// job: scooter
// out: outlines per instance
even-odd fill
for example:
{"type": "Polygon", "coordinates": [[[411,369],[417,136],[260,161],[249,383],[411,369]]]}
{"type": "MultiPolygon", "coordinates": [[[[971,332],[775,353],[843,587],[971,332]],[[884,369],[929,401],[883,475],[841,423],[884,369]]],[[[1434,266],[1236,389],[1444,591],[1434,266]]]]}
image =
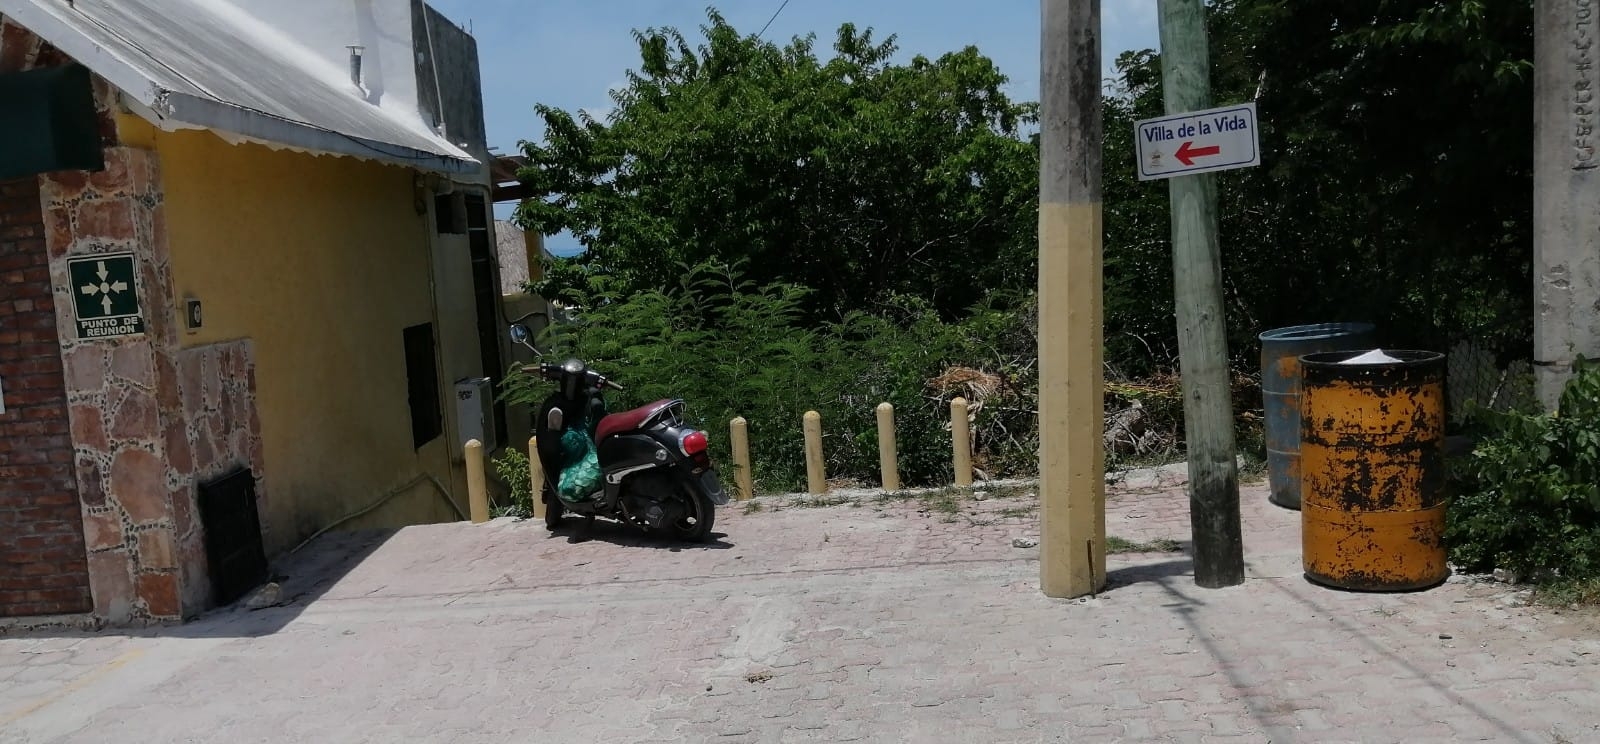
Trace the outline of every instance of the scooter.
{"type": "Polygon", "coordinates": [[[604,517],[691,542],[708,541],[718,506],[725,506],[730,500],[709,457],[707,433],[688,426],[683,419],[684,403],[680,398],[660,400],[626,412],[609,414],[603,397],[604,389],[623,391],[623,387],[573,358],[557,364],[543,362],[543,355],[531,343],[531,332],[521,324],[511,325],[512,340],[532,350],[541,361],[521,368],[558,386],[541,403],[533,427],[544,478],[540,494],[548,530],[559,530],[567,513],[584,517],[584,535],[596,517],[604,517]]]}

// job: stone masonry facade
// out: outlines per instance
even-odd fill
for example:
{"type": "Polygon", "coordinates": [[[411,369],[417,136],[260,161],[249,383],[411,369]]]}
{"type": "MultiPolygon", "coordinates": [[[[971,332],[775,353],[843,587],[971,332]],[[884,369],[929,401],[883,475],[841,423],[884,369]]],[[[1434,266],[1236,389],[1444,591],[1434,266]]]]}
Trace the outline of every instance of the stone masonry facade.
{"type": "MultiPolygon", "coordinates": [[[[209,575],[197,499],[198,484],[240,468],[263,472],[252,346],[249,339],[182,349],[170,268],[159,160],[155,152],[121,145],[115,134],[115,92],[95,78],[106,167],[99,172],[64,171],[3,185],[0,213],[26,226],[0,244],[0,288],[8,290],[0,314],[0,363],[25,371],[27,418],[0,415],[0,437],[22,453],[11,454],[0,443],[0,469],[28,467],[27,507],[8,510],[15,488],[0,477],[0,561],[26,557],[25,567],[0,572],[0,616],[92,612],[96,619],[115,624],[174,621],[194,615],[210,603],[209,575]],[[136,336],[78,339],[67,260],[107,253],[132,253],[146,332],[136,336]],[[27,543],[18,547],[4,542],[13,533],[27,543]],[[20,596],[5,595],[12,582],[22,587],[20,596]]],[[[69,59],[18,26],[0,18],[0,72],[69,63],[69,59]]],[[[9,386],[13,370],[0,366],[9,386]]]]}

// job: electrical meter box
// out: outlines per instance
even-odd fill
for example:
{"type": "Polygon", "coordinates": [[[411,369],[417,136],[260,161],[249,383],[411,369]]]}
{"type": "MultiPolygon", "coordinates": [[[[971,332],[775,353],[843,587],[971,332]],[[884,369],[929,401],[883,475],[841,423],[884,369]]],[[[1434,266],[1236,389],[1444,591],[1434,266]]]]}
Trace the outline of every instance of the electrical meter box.
{"type": "Polygon", "coordinates": [[[487,377],[457,379],[455,384],[456,402],[461,430],[460,434],[463,447],[467,441],[475,439],[482,443],[486,453],[495,451],[498,446],[494,422],[493,387],[491,378],[487,377]]]}

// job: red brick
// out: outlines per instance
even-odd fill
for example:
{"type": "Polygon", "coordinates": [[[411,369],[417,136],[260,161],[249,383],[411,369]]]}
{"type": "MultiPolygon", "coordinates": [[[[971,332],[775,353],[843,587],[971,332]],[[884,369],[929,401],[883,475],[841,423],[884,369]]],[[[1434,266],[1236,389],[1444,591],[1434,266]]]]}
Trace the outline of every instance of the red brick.
{"type": "Polygon", "coordinates": [[[25,600],[34,602],[63,604],[73,602],[81,596],[79,591],[71,589],[46,588],[29,590],[24,593],[25,600]]]}
{"type": "Polygon", "coordinates": [[[39,576],[31,579],[34,585],[46,589],[75,589],[75,596],[81,596],[84,592],[85,580],[83,574],[86,570],[86,566],[81,566],[78,570],[70,573],[61,573],[39,576]]]}
{"type": "Polygon", "coordinates": [[[56,491],[39,496],[35,498],[34,503],[44,505],[67,506],[76,504],[76,499],[73,493],[57,490],[56,491]]]}
{"type": "MultiPolygon", "coordinates": [[[[24,446],[39,449],[58,447],[70,447],[70,442],[60,436],[63,432],[60,426],[58,417],[52,416],[46,420],[18,419],[17,423],[8,424],[5,429],[8,434],[7,444],[18,444],[26,436],[28,440],[24,446]]],[[[46,410],[47,415],[53,411],[46,410]]],[[[36,409],[29,407],[30,412],[36,409]]]]}
{"type": "Polygon", "coordinates": [[[70,547],[78,540],[74,535],[24,535],[14,538],[11,542],[12,549],[24,552],[42,551],[55,547],[70,547]]]}
{"type": "Polygon", "coordinates": [[[0,222],[0,239],[15,239],[35,237],[44,237],[44,226],[39,222],[20,222],[13,223],[0,222]]]}

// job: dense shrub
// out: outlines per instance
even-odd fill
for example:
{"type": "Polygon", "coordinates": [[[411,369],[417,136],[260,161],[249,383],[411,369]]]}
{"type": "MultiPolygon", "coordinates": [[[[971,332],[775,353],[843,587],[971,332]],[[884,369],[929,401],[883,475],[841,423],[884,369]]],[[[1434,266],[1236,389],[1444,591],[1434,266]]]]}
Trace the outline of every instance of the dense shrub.
{"type": "MultiPolygon", "coordinates": [[[[944,389],[929,383],[954,369],[970,369],[985,381],[973,433],[979,462],[991,468],[989,475],[1030,473],[1035,461],[1033,333],[1013,304],[999,301],[974,309],[966,321],[948,323],[924,300],[896,295],[870,313],[858,310],[831,324],[815,325],[803,319],[804,289],[776,284],[760,286],[742,280],[739,268],[706,264],[685,268],[678,287],[607,298],[580,313],[578,323],[553,326],[543,342],[553,357],[576,356],[628,387],[625,393],[609,393],[608,404],[613,412],[661,398],[684,398],[691,421],[711,433],[714,457],[728,464],[727,424],[736,415],[748,420],[755,477],[759,491],[794,490],[805,484],[801,416],[810,409],[822,415],[828,477],[876,484],[879,470],[874,408],[883,401],[895,405],[901,478],[907,486],[949,482],[950,475],[949,399],[968,394],[958,383],[944,389]]],[[[549,392],[547,383],[514,373],[506,386],[511,401],[533,403],[549,392]]]]}
{"type": "Polygon", "coordinates": [[[1470,419],[1483,437],[1470,455],[1452,462],[1455,493],[1449,507],[1447,537],[1453,562],[1470,570],[1506,569],[1525,577],[1545,578],[1557,575],[1569,579],[1600,577],[1600,365],[1582,364],[1564,392],[1557,413],[1474,411],[1470,419]]]}

